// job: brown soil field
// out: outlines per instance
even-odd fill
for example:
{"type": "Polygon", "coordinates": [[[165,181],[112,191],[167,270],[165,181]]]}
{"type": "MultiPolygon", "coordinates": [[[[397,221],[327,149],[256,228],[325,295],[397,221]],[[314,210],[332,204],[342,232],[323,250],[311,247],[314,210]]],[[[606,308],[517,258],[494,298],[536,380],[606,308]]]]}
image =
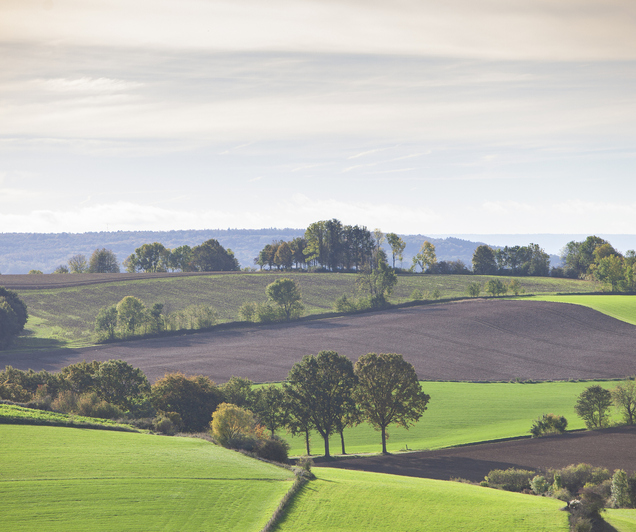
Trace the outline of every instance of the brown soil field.
{"type": "Polygon", "coordinates": [[[583,431],[533,439],[526,438],[517,440],[472,445],[441,450],[398,454],[393,455],[351,458],[317,463],[317,467],[322,466],[446,480],[459,477],[478,483],[493,469],[517,468],[544,471],[550,468],[561,468],[572,464],[585,463],[614,470],[623,469],[631,473],[636,471],[636,426],[591,431],[583,431]]]}
{"type": "Polygon", "coordinates": [[[517,378],[523,380],[548,380],[622,378],[636,373],[636,327],[582,306],[555,303],[501,300],[471,300],[452,303],[396,309],[388,311],[317,320],[303,320],[288,324],[226,328],[208,332],[116,343],[91,348],[24,351],[0,354],[0,368],[8,364],[20,369],[56,371],[69,364],[81,361],[122,359],[143,370],[152,382],[173,371],[209,376],[218,383],[225,382],[233,375],[249,378],[256,382],[272,382],[284,380],[292,365],[308,354],[314,354],[321,350],[334,350],[353,359],[370,352],[398,352],[413,364],[420,380],[509,381],[517,378]]]}
{"type": "Polygon", "coordinates": [[[215,275],[221,274],[228,275],[245,274],[245,272],[161,272],[159,273],[122,273],[62,274],[33,274],[29,275],[17,274],[2,275],[0,279],[0,285],[10,290],[33,290],[65,288],[117,282],[143,280],[171,277],[179,277],[215,275]]]}

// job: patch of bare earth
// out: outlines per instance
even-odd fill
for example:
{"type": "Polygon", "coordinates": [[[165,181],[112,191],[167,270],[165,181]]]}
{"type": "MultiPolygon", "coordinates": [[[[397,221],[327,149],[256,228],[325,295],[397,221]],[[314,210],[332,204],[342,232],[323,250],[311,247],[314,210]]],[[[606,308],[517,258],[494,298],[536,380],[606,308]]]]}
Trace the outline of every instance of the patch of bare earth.
{"type": "Polygon", "coordinates": [[[623,469],[629,472],[636,472],[636,426],[591,431],[575,432],[557,436],[479,444],[440,450],[344,459],[319,463],[315,465],[445,480],[460,477],[479,483],[492,469],[506,469],[510,467],[533,470],[543,470],[566,467],[571,464],[586,463],[611,470],[623,469]]]}
{"type": "Polygon", "coordinates": [[[143,370],[152,382],[169,372],[205,375],[220,383],[235,375],[249,378],[256,382],[272,382],[284,380],[293,364],[306,355],[325,350],[334,350],[353,359],[370,352],[400,352],[415,368],[420,380],[506,381],[514,379],[554,380],[608,378],[620,378],[636,373],[636,327],[581,306],[556,303],[501,300],[474,300],[454,303],[405,308],[388,311],[335,318],[262,326],[239,327],[200,333],[116,343],[91,348],[26,351],[0,355],[0,367],[6,364],[22,369],[57,371],[66,365],[86,360],[122,359],[143,370]]]}

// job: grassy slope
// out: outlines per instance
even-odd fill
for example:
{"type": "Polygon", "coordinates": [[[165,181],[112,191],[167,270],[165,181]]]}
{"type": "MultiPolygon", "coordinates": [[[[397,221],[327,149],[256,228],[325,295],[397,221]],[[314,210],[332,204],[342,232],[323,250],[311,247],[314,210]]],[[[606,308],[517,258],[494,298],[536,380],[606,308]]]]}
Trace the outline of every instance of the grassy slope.
{"type": "Polygon", "coordinates": [[[636,325],[636,296],[632,295],[541,295],[526,299],[574,304],[585,306],[593,309],[625,322],[636,325]]]}
{"type": "Polygon", "coordinates": [[[0,472],[0,492],[3,503],[0,531],[57,530],[123,530],[132,531],[171,530],[182,531],[217,530],[256,531],[262,528],[293,481],[291,472],[193,438],[172,438],[139,434],[54,427],[0,425],[0,454],[2,461],[0,472]]]}
{"type": "Polygon", "coordinates": [[[0,423],[37,424],[41,425],[70,426],[77,426],[88,425],[94,428],[102,428],[112,430],[123,430],[137,432],[148,432],[146,431],[140,431],[131,425],[118,423],[112,420],[86,417],[22,407],[17,405],[0,404],[0,423]]]}
{"type": "MultiPolygon", "coordinates": [[[[149,306],[156,302],[163,303],[166,314],[196,303],[209,304],[218,310],[222,322],[238,320],[238,309],[245,302],[266,300],[265,286],[281,276],[295,278],[300,285],[307,314],[318,314],[331,311],[336,300],[344,293],[353,295],[355,291],[355,274],[333,273],[292,273],[196,276],[135,280],[67,288],[17,291],[27,305],[30,315],[25,336],[19,339],[18,347],[35,347],[57,345],[79,346],[91,344],[94,321],[99,309],[105,306],[115,304],[127,295],[138,297],[149,306]]],[[[396,303],[408,301],[411,293],[417,288],[425,292],[440,291],[442,297],[464,297],[468,283],[477,281],[483,285],[491,276],[437,275],[401,275],[391,300],[396,303]]],[[[549,278],[519,278],[526,293],[587,292],[594,290],[595,284],[587,281],[549,278]]]]}
{"type": "Polygon", "coordinates": [[[618,532],[636,532],[636,510],[632,509],[609,509],[603,514],[603,518],[615,528],[618,532]]]}
{"type": "Polygon", "coordinates": [[[568,531],[567,514],[558,510],[564,503],[553,499],[512,493],[458,483],[334,469],[321,468],[316,473],[319,479],[306,485],[290,506],[276,530],[280,532],[301,530],[305,532],[332,531],[383,531],[387,530],[441,532],[462,530],[495,532],[500,531],[568,531]]]}
{"type": "MultiPolygon", "coordinates": [[[[396,426],[389,427],[390,438],[386,444],[389,452],[404,450],[406,446],[411,450],[435,449],[476,442],[528,435],[533,421],[541,415],[550,412],[563,415],[569,420],[568,429],[584,428],[584,422],[574,414],[574,406],[577,396],[592,382],[562,382],[526,384],[502,383],[423,382],[422,389],[431,396],[428,409],[417,423],[408,430],[396,426]]],[[[380,434],[366,423],[345,431],[346,452],[350,454],[381,451],[380,434]]],[[[292,445],[291,455],[305,454],[304,437],[293,437],[284,435],[292,445]]],[[[312,454],[323,454],[325,444],[317,433],[311,438],[312,454]]],[[[341,453],[340,437],[336,434],[330,438],[330,449],[333,454],[341,453]]],[[[616,382],[601,382],[602,387],[612,388],[616,382]]]]}

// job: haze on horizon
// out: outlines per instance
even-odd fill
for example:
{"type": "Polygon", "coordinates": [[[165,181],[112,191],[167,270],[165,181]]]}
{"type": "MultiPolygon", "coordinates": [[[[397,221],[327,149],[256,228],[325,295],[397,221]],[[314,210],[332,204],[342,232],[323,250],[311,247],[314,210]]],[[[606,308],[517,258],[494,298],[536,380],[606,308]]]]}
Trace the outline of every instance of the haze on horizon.
{"type": "Polygon", "coordinates": [[[304,227],[316,220],[332,218],[406,234],[577,233],[633,234],[636,215],[636,3],[625,0],[502,1],[328,0],[307,1],[149,0],[3,0],[0,11],[0,232],[64,232],[225,228],[304,227]]]}

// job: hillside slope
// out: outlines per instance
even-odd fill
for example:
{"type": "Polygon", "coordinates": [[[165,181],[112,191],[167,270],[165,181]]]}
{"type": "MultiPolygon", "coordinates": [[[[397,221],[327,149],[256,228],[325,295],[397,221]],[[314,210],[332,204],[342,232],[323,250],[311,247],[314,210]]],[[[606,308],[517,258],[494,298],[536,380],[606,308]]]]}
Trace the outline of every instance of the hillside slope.
{"type": "Polygon", "coordinates": [[[291,367],[305,355],[324,350],[334,350],[355,360],[367,352],[398,352],[411,362],[421,380],[544,380],[620,378],[636,373],[636,358],[633,353],[636,342],[636,327],[582,306],[544,302],[497,300],[472,300],[462,302],[415,307],[329,319],[262,326],[253,326],[188,335],[134,341],[87,348],[15,352],[0,354],[0,366],[9,364],[21,369],[52,370],[83,360],[104,360],[120,358],[143,370],[152,381],[172,371],[207,375],[217,382],[226,382],[233,374],[260,382],[284,380],[291,367]]]}

